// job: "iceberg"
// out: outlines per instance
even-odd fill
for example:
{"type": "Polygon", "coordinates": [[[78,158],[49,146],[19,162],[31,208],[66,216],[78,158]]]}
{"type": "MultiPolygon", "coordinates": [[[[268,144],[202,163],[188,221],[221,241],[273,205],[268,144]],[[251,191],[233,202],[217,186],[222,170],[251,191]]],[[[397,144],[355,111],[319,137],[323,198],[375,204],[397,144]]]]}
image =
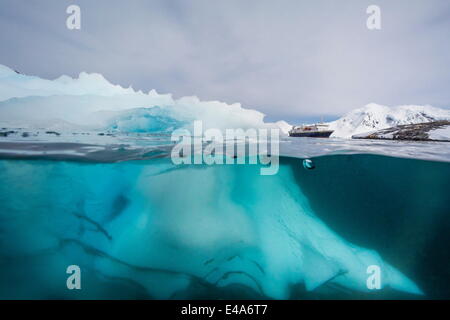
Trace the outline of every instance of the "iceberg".
{"type": "Polygon", "coordinates": [[[264,114],[255,110],[243,108],[239,103],[229,104],[217,101],[201,101],[195,96],[175,99],[169,94],[160,94],[153,90],[148,93],[111,84],[101,74],[94,74],[80,73],[79,77],[74,79],[64,75],[54,80],[48,80],[20,74],[0,64],[0,126],[22,128],[57,128],[67,128],[83,130],[114,130],[122,132],[141,132],[170,131],[181,126],[187,126],[195,120],[202,120],[205,128],[231,129],[238,128],[246,129],[251,128],[280,128],[286,135],[291,126],[285,122],[269,123],[264,122],[264,114]]]}
{"type": "Polygon", "coordinates": [[[13,277],[23,263],[30,268],[14,288],[15,297],[40,298],[46,295],[57,297],[100,298],[115,295],[127,297],[137,290],[146,298],[168,299],[173,298],[222,297],[234,287],[240,286],[250,292],[247,297],[263,297],[275,299],[293,298],[293,288],[300,285],[305,293],[323,290],[377,293],[367,287],[368,269],[373,264],[381,269],[381,290],[388,289],[422,296],[422,290],[409,278],[379,255],[375,250],[356,245],[344,239],[318,218],[310,204],[308,197],[299,185],[296,177],[301,169],[307,174],[322,170],[305,171],[299,161],[294,167],[292,161],[284,161],[277,176],[260,176],[257,166],[183,166],[174,168],[169,159],[154,159],[149,161],[136,161],[111,164],[40,161],[0,161],[0,218],[3,230],[0,240],[10,244],[0,250],[1,260],[9,262],[2,267],[2,274],[13,277]],[[83,290],[76,296],[63,288],[65,267],[78,264],[83,272],[83,290]],[[124,287],[123,291],[111,289],[113,285],[124,287]],[[24,194],[28,195],[27,201],[21,201],[24,194]]]}

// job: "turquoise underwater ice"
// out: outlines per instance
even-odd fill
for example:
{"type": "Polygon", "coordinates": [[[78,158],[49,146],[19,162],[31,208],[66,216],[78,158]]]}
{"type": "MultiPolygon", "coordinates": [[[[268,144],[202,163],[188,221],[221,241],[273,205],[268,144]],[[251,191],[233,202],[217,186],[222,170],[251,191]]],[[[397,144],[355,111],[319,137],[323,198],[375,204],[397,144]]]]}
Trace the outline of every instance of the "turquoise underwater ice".
{"type": "Polygon", "coordinates": [[[314,157],[314,170],[305,170],[302,159],[282,158],[278,175],[260,176],[259,165],[174,166],[168,158],[112,163],[75,162],[32,160],[0,160],[0,297],[4,299],[27,298],[35,299],[48,298],[97,299],[102,298],[262,298],[285,299],[308,298],[417,298],[450,297],[449,291],[438,283],[447,281],[444,271],[435,271],[435,265],[448,263],[446,253],[440,249],[439,228],[448,224],[450,167],[447,163],[364,155],[314,157]],[[66,267],[77,264],[82,270],[82,290],[68,290],[66,286],[66,267]],[[370,290],[367,286],[367,267],[377,264],[381,271],[381,290],[370,290]],[[433,251],[434,260],[423,261],[433,251]]]}

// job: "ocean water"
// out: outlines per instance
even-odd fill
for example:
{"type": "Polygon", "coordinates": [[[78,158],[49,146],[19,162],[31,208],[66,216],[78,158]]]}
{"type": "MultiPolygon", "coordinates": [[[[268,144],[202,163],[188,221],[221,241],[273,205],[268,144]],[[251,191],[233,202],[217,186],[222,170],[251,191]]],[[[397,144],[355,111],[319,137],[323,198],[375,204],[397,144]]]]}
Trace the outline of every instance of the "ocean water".
{"type": "Polygon", "coordinates": [[[103,143],[90,139],[61,144],[54,141],[2,142],[0,149],[0,299],[184,299],[188,298],[325,299],[450,299],[450,293],[450,151],[449,144],[305,139],[284,139],[281,144],[280,168],[276,175],[260,176],[261,165],[174,165],[168,155],[171,145],[164,136],[139,137],[133,136],[103,143]],[[68,290],[66,283],[70,275],[66,271],[69,265],[78,265],[81,271],[81,290],[68,290]],[[368,266],[378,266],[381,272],[381,289],[371,289],[367,287],[368,266]],[[302,161],[307,158],[312,161],[314,169],[305,168],[302,161]]]}

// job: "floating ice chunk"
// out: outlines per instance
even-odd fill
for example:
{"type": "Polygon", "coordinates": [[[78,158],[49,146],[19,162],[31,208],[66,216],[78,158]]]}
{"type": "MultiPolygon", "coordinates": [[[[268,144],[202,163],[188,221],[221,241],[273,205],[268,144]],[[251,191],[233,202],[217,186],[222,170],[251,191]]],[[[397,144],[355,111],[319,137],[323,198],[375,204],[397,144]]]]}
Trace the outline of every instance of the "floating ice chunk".
{"type": "Polygon", "coordinates": [[[304,168],[308,170],[316,169],[315,168],[314,162],[310,159],[304,159],[302,163],[304,168]]]}

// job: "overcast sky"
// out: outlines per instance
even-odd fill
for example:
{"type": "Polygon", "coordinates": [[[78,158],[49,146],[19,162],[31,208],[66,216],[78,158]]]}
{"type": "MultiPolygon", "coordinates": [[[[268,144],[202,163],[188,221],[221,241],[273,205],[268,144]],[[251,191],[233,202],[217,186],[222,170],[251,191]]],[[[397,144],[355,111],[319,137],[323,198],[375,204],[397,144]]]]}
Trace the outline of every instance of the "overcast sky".
{"type": "Polygon", "coordinates": [[[345,1],[305,0],[221,0],[0,0],[0,63],[25,73],[53,79],[63,74],[75,76],[84,71],[102,73],[110,82],[147,91],[153,88],[162,93],[171,93],[176,97],[195,94],[203,100],[221,100],[229,103],[240,102],[246,107],[257,109],[267,114],[271,120],[286,119],[303,119],[325,115],[326,119],[372,102],[389,105],[410,104],[427,104],[449,108],[450,101],[450,0],[349,0],[345,1]],[[371,3],[381,7],[382,30],[371,31],[366,28],[366,9],[371,3]],[[70,31],[66,27],[66,7],[75,3],[81,7],[81,30],[70,31]]]}

